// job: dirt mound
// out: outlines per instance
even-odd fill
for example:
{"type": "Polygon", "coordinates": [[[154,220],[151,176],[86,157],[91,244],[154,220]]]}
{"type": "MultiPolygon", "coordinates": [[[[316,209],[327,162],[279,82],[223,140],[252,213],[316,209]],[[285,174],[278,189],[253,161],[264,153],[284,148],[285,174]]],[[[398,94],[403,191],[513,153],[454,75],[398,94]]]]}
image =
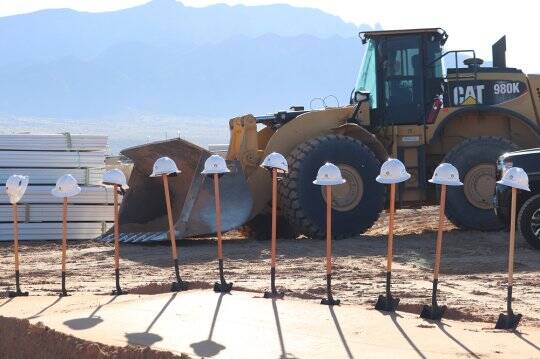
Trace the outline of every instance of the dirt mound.
{"type": "Polygon", "coordinates": [[[145,347],[128,346],[122,347],[111,346],[83,340],[69,335],[63,334],[40,324],[33,325],[27,320],[12,318],[0,317],[0,357],[14,359],[36,358],[45,359],[71,358],[86,359],[104,359],[108,358],[129,359],[189,359],[190,357],[184,354],[179,356],[171,353],[158,351],[145,347]]]}

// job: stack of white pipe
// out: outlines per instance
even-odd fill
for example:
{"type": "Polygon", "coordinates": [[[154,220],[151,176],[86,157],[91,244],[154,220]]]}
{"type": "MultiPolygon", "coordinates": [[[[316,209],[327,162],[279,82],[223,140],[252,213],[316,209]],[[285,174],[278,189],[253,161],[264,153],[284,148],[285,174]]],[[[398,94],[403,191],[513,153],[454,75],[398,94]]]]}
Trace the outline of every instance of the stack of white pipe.
{"type": "Polygon", "coordinates": [[[105,167],[105,159],[107,147],[107,136],[95,135],[78,135],[66,133],[67,134],[24,134],[0,135],[0,241],[12,240],[12,208],[5,192],[5,182],[10,175],[17,174],[29,176],[29,186],[18,205],[19,235],[21,240],[61,240],[62,220],[62,199],[51,195],[51,190],[60,176],[69,173],[77,180],[82,189],[81,194],[68,198],[68,239],[76,240],[91,239],[102,234],[111,227],[113,219],[113,202],[112,189],[101,186],[102,175],[105,167]]]}

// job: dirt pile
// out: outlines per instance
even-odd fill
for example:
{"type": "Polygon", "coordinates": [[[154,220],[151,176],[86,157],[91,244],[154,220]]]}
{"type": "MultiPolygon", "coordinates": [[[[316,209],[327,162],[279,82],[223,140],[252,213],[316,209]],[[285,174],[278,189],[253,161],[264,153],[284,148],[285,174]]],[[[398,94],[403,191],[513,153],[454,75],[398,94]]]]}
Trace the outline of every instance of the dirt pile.
{"type": "Polygon", "coordinates": [[[134,346],[118,347],[87,341],[55,331],[41,324],[33,325],[27,320],[12,318],[0,317],[0,357],[7,358],[6,354],[9,353],[9,359],[24,359],[31,358],[50,359],[67,358],[90,359],[105,359],[109,358],[126,359],[189,359],[190,357],[184,354],[179,356],[171,353],[153,350],[148,347],[138,347],[134,346]]]}

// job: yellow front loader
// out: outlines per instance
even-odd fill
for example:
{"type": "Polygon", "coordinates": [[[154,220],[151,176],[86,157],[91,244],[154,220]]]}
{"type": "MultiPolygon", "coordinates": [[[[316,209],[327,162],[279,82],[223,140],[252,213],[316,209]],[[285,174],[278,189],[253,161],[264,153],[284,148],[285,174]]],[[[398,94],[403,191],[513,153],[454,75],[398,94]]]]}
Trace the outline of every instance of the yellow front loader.
{"type": "MultiPolygon", "coordinates": [[[[280,228],[283,236],[305,235],[320,238],[324,233],[324,191],[311,183],[319,167],[327,161],[339,166],[347,182],[335,189],[332,203],[336,238],[362,233],[376,221],[384,206],[386,193],[384,186],[375,182],[381,163],[389,157],[395,157],[404,162],[413,178],[398,187],[397,199],[399,208],[409,208],[436,203],[436,189],[426,181],[436,166],[443,161],[453,163],[459,170],[464,187],[449,189],[446,214],[452,222],[461,227],[482,230],[499,229],[500,225],[492,209],[492,200],[495,184],[496,160],[502,153],[519,148],[539,147],[540,75],[525,75],[521,70],[505,66],[505,37],[493,45],[493,66],[484,66],[473,50],[442,51],[448,35],[440,28],[364,32],[359,37],[367,48],[349,106],[309,110],[299,107],[265,116],[246,115],[230,120],[231,136],[226,158],[233,172],[223,178],[224,230],[240,227],[256,238],[267,238],[269,224],[270,176],[259,166],[264,157],[271,152],[279,152],[288,158],[290,171],[279,183],[280,228]]],[[[154,160],[163,155],[173,158],[184,172],[171,180],[177,233],[185,237],[213,233],[213,193],[207,179],[199,174],[203,162],[210,155],[209,151],[179,139],[126,149],[122,153],[133,160],[135,166],[129,182],[130,188],[121,207],[123,241],[165,240],[166,223],[163,202],[163,191],[158,180],[148,178],[154,160]]]]}

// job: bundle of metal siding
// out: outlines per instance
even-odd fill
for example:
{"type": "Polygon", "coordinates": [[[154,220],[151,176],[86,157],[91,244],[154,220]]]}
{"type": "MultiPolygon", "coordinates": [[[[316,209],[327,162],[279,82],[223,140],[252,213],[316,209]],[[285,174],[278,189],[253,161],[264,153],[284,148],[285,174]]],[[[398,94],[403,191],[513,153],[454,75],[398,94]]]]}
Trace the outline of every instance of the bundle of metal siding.
{"type": "MultiPolygon", "coordinates": [[[[62,223],[19,223],[19,240],[61,240],[62,232],[62,223]]],[[[85,240],[98,237],[107,231],[113,224],[104,222],[100,223],[82,223],[72,222],[68,224],[68,230],[67,234],[68,240],[85,240]]],[[[0,241],[7,241],[12,240],[13,231],[12,233],[13,226],[12,223],[0,223],[0,241]]]]}
{"type": "MultiPolygon", "coordinates": [[[[68,203],[73,204],[96,204],[100,205],[113,203],[113,192],[112,188],[109,188],[97,186],[82,186],[81,189],[82,189],[81,193],[68,199],[68,203]]],[[[62,204],[64,199],[52,196],[51,190],[55,186],[29,186],[26,191],[20,203],[41,204],[62,204]]],[[[0,204],[9,204],[9,200],[3,185],[0,189],[0,204]]]]}
{"type": "MultiPolygon", "coordinates": [[[[62,214],[63,206],[54,204],[18,204],[17,209],[19,222],[23,223],[36,222],[58,222],[62,220],[62,214]]],[[[68,205],[68,222],[104,222],[111,221],[114,215],[113,206],[107,205],[77,205],[68,205]]],[[[12,205],[0,205],[0,222],[12,222],[12,205]]]]}
{"type": "Polygon", "coordinates": [[[99,135],[87,135],[64,133],[66,134],[20,134],[0,135],[0,150],[15,150],[38,151],[99,151],[106,150],[107,146],[107,136],[99,135]]]}
{"type": "Polygon", "coordinates": [[[0,151],[0,167],[7,168],[80,168],[103,167],[106,153],[103,151],[96,151],[82,152],[76,151],[70,152],[48,151],[0,151]]]}
{"type": "MultiPolygon", "coordinates": [[[[107,146],[107,136],[87,135],[67,134],[28,134],[0,135],[0,180],[3,184],[11,174],[29,175],[29,185],[18,207],[18,215],[21,226],[21,240],[52,240],[61,238],[62,214],[62,205],[63,199],[52,196],[51,191],[59,177],[68,173],[73,175],[82,189],[80,194],[68,199],[68,239],[92,239],[103,234],[113,220],[113,196],[112,189],[99,186],[104,172],[107,146]]],[[[11,240],[12,209],[5,191],[5,186],[0,186],[0,240],[11,240]]]]}
{"type": "MultiPolygon", "coordinates": [[[[0,168],[0,183],[4,184],[11,175],[16,174],[25,175],[29,176],[31,185],[55,185],[58,178],[67,173],[71,174],[77,181],[81,185],[101,185],[104,168],[65,169],[49,168],[45,169],[39,168],[9,168],[11,169],[0,168]]],[[[0,155],[2,155],[1,150],[0,155]]]]}

